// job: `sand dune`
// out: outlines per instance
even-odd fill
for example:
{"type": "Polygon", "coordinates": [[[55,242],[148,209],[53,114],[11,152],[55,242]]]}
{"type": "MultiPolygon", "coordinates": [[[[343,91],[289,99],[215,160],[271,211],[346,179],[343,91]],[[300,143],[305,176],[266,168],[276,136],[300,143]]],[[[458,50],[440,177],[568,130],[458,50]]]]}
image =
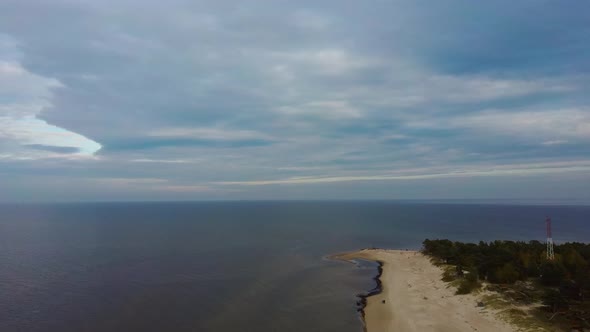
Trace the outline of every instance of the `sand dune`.
{"type": "Polygon", "coordinates": [[[494,313],[486,309],[477,307],[477,298],[473,295],[454,295],[455,288],[448,288],[447,284],[441,280],[442,270],[432,264],[427,257],[418,252],[374,249],[367,249],[361,251],[337,255],[333,258],[348,260],[359,258],[383,262],[383,272],[381,276],[382,286],[382,292],[368,298],[365,310],[365,324],[368,332],[384,332],[393,331],[397,332],[420,331],[460,332],[464,331],[495,332],[516,331],[514,327],[496,317],[494,313]]]}

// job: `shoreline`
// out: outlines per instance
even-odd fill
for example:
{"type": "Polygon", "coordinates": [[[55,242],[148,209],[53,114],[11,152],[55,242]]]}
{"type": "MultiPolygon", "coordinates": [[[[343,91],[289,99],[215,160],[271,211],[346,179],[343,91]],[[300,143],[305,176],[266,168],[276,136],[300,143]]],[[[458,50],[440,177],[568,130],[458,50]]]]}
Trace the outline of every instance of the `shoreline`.
{"type": "Polygon", "coordinates": [[[359,251],[339,253],[327,256],[327,259],[355,264],[354,261],[356,259],[361,259],[371,261],[377,263],[377,274],[371,279],[376,283],[375,287],[368,291],[364,293],[359,293],[355,295],[360,299],[356,302],[357,306],[357,311],[360,317],[363,324],[363,332],[368,332],[367,327],[365,313],[365,309],[367,305],[367,299],[373,296],[380,294],[383,290],[382,284],[381,277],[383,273],[383,268],[384,262],[379,260],[374,260],[366,258],[354,257],[353,256],[364,250],[373,250],[371,249],[362,249],[359,251]]]}
{"type": "Polygon", "coordinates": [[[363,328],[364,332],[367,332],[365,312],[365,309],[367,305],[368,298],[379,294],[383,291],[381,278],[383,271],[383,262],[379,261],[374,261],[378,264],[377,267],[377,275],[373,277],[374,282],[375,280],[376,285],[374,288],[365,293],[356,294],[358,298],[359,296],[359,301],[356,302],[358,306],[357,310],[360,314],[363,324],[363,328]]]}
{"type": "Polygon", "coordinates": [[[438,331],[449,332],[454,331],[505,332],[515,331],[517,328],[498,318],[493,310],[477,307],[477,298],[473,295],[455,295],[453,288],[441,280],[442,270],[431,263],[428,257],[417,251],[374,249],[361,249],[363,250],[332,255],[327,258],[354,263],[355,258],[372,261],[378,263],[378,274],[373,278],[376,282],[376,286],[365,294],[356,294],[360,298],[357,303],[365,332],[410,331],[438,331]]]}

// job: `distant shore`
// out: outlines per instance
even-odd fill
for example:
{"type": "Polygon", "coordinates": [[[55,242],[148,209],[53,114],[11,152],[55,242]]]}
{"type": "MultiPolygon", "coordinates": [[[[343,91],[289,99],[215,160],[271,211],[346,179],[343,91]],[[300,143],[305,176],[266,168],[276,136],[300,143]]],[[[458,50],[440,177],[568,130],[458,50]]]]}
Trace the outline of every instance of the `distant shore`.
{"type": "Polygon", "coordinates": [[[442,270],[430,262],[429,258],[416,251],[389,250],[379,249],[366,249],[358,251],[333,255],[330,259],[349,261],[360,259],[375,261],[381,264],[376,288],[368,293],[366,297],[361,298],[362,315],[367,332],[385,332],[430,331],[453,332],[471,331],[486,332],[514,332],[516,328],[498,318],[493,311],[477,306],[477,298],[473,295],[455,295],[454,290],[441,280],[442,270]]]}

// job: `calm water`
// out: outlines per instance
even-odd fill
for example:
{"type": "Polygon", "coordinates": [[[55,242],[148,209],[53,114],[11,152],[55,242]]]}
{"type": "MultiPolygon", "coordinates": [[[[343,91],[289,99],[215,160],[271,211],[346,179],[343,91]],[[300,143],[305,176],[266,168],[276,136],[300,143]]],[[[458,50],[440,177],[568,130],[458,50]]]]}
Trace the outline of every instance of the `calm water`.
{"type": "Polygon", "coordinates": [[[362,328],[355,311],[355,294],[372,288],[373,267],[357,268],[350,264],[325,260],[323,256],[330,253],[371,246],[417,249],[424,238],[445,238],[474,241],[500,239],[527,240],[544,238],[544,217],[549,214],[554,219],[554,237],[556,241],[588,241],[590,237],[590,207],[417,204],[386,202],[226,202],[222,203],[154,203],[43,205],[0,205],[0,331],[319,331],[358,332],[362,328]]]}

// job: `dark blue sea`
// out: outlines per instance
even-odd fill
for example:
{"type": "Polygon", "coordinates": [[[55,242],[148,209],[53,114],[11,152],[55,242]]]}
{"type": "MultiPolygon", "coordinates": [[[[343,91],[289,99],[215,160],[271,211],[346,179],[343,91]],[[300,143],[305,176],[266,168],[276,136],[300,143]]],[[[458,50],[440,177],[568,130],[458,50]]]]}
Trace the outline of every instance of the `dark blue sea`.
{"type": "Polygon", "coordinates": [[[505,239],[516,240],[543,240],[545,236],[545,216],[553,217],[553,238],[558,242],[590,240],[590,206],[538,206],[388,202],[205,202],[199,203],[112,203],[0,205],[0,331],[218,331],[269,331],[311,331],[358,332],[363,329],[355,308],[356,294],[373,288],[375,269],[370,264],[361,269],[351,264],[326,260],[325,256],[332,253],[372,246],[378,247],[419,249],[424,238],[446,238],[465,241],[505,239]]]}

